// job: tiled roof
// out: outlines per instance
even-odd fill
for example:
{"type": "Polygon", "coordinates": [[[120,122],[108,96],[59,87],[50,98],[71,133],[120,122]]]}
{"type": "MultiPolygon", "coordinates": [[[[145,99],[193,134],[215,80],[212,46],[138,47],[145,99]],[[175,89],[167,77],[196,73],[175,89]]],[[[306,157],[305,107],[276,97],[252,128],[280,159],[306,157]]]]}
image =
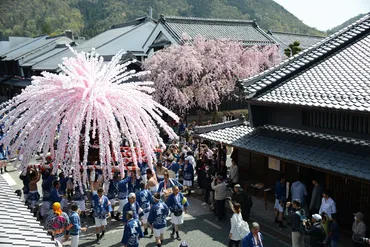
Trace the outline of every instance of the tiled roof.
{"type": "Polygon", "coordinates": [[[38,56],[26,61],[26,62],[19,64],[23,67],[30,67],[44,60],[56,55],[57,54],[62,52],[66,50],[68,48],[66,47],[64,48],[55,48],[39,56],[38,56]]]}
{"type": "MultiPolygon", "coordinates": [[[[139,18],[135,20],[127,23],[114,26],[110,29],[88,40],[82,44],[73,48],[80,53],[81,51],[88,52],[94,47],[100,55],[115,55],[119,51],[123,49],[127,52],[129,48],[130,49],[138,50],[142,48],[142,43],[138,42],[137,43],[133,42],[139,39],[140,35],[149,36],[151,31],[149,30],[147,34],[143,34],[142,29],[139,35],[134,36],[134,40],[128,35],[125,34],[130,34],[136,31],[136,28],[147,22],[152,22],[152,19],[147,19],[139,18]]],[[[58,70],[59,66],[62,62],[64,57],[72,57],[73,53],[68,49],[44,60],[32,66],[32,70],[58,70]]],[[[149,25],[145,25],[147,26],[152,27],[149,25]]]]}
{"type": "Polygon", "coordinates": [[[11,187],[7,183],[1,175],[0,177],[0,186],[1,190],[0,195],[0,246],[3,247],[17,246],[24,247],[55,247],[55,242],[51,241],[49,237],[33,216],[11,187]]]}
{"type": "Polygon", "coordinates": [[[302,34],[292,33],[280,32],[270,31],[266,32],[270,35],[281,44],[284,49],[288,47],[291,44],[296,41],[300,41],[300,47],[304,49],[308,48],[312,46],[325,38],[326,37],[320,36],[314,36],[302,34]]]}
{"type": "Polygon", "coordinates": [[[143,52],[142,47],[148,37],[155,27],[155,22],[150,21],[128,32],[127,31],[127,35],[123,35],[96,50],[97,53],[101,55],[113,55],[117,54],[120,50],[124,49],[126,51],[139,51],[143,52]]]}
{"type": "Polygon", "coordinates": [[[232,127],[220,129],[218,130],[214,130],[207,133],[200,134],[199,137],[212,141],[225,143],[226,144],[234,146],[238,146],[237,145],[236,141],[242,138],[245,138],[248,134],[252,133],[254,129],[248,125],[244,124],[232,127]]]}
{"type": "Polygon", "coordinates": [[[243,81],[246,93],[250,99],[261,102],[280,104],[298,105],[359,111],[370,111],[370,15],[366,15],[365,17],[291,58],[286,60],[277,66],[267,70],[260,74],[247,80],[243,81]]]}
{"type": "Polygon", "coordinates": [[[32,38],[25,40],[25,41],[18,44],[13,47],[9,47],[9,49],[5,51],[6,52],[0,54],[0,58],[7,56],[5,55],[7,54],[21,48],[30,44],[40,39],[44,39],[45,37],[46,36],[42,36],[40,37],[32,38]]]}
{"type": "Polygon", "coordinates": [[[159,21],[172,36],[176,40],[180,43],[182,42],[182,35],[185,33],[194,38],[198,35],[200,35],[207,39],[226,39],[235,40],[243,42],[247,45],[264,44],[275,44],[276,42],[262,30],[258,26],[254,21],[243,20],[221,19],[192,18],[188,17],[182,17],[162,16],[159,21]]]}
{"type": "Polygon", "coordinates": [[[370,180],[370,155],[369,151],[370,143],[365,141],[342,137],[328,135],[306,131],[296,130],[274,126],[265,126],[255,129],[243,125],[230,128],[222,129],[199,135],[202,138],[214,141],[221,141],[229,145],[249,150],[289,161],[298,163],[344,175],[366,180],[370,180]]]}
{"type": "Polygon", "coordinates": [[[65,43],[69,43],[73,41],[71,40],[65,36],[61,36],[51,37],[44,36],[44,37],[37,39],[36,39],[32,42],[24,46],[17,49],[4,54],[5,58],[1,59],[7,61],[15,60],[19,60],[23,58],[28,56],[33,57],[39,56],[47,51],[54,49],[56,44],[60,42],[65,43]]]}
{"type": "Polygon", "coordinates": [[[245,122],[245,117],[243,116],[237,119],[220,123],[208,125],[200,126],[196,126],[195,129],[195,133],[196,135],[200,135],[200,134],[212,131],[226,128],[230,128],[235,126],[244,125],[249,125],[249,123],[247,122],[245,122]]]}

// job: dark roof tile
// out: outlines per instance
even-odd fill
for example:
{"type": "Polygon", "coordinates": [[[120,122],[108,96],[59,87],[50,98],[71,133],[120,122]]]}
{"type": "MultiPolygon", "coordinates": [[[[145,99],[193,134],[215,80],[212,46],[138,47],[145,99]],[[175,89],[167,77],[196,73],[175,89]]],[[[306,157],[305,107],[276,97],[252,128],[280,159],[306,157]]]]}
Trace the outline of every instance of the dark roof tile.
{"type": "Polygon", "coordinates": [[[254,21],[244,20],[223,19],[201,18],[184,17],[162,16],[159,21],[164,27],[179,43],[183,42],[182,37],[184,33],[188,34],[191,38],[195,38],[198,34],[207,39],[227,39],[240,41],[247,45],[266,45],[277,44],[274,40],[261,29],[258,26],[254,21]]]}
{"type": "Polygon", "coordinates": [[[55,244],[46,233],[33,216],[21,200],[16,195],[11,187],[7,183],[1,175],[0,178],[0,186],[1,190],[0,197],[0,206],[1,210],[0,217],[0,247],[15,246],[21,246],[28,247],[32,246],[45,247],[54,247],[55,244]]]}
{"type": "Polygon", "coordinates": [[[370,65],[370,14],[362,19],[295,56],[285,61],[279,65],[256,76],[244,81],[245,90],[249,97],[256,101],[273,103],[319,107],[341,109],[346,109],[354,111],[370,111],[370,107],[367,101],[357,96],[362,95],[364,98],[370,94],[370,65]],[[263,80],[264,84],[263,88],[259,83],[263,80]],[[308,95],[299,93],[307,91],[308,95]],[[339,97],[345,94],[348,98],[339,97]],[[265,82],[266,78],[270,83],[265,82]]]}
{"type": "Polygon", "coordinates": [[[243,125],[215,130],[200,134],[198,137],[213,141],[219,141],[232,146],[242,148],[287,160],[311,166],[362,179],[370,180],[370,153],[368,152],[370,145],[369,141],[331,135],[267,125],[257,128],[253,128],[243,125]]]}
{"type": "Polygon", "coordinates": [[[300,47],[304,49],[308,48],[324,39],[326,37],[320,36],[316,36],[301,34],[296,33],[278,32],[269,30],[268,33],[270,35],[281,44],[284,49],[288,48],[289,44],[291,44],[296,41],[300,41],[300,47]]]}

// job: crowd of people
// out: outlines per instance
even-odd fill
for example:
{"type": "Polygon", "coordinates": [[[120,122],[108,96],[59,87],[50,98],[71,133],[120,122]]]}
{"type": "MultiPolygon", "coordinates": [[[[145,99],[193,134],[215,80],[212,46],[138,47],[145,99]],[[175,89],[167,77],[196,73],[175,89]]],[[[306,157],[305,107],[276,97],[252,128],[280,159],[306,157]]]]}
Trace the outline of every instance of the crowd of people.
{"type": "MultiPolygon", "coordinates": [[[[221,146],[211,148],[204,144],[200,144],[193,141],[183,144],[173,141],[168,145],[166,150],[157,154],[158,161],[152,171],[146,162],[139,163],[136,169],[126,170],[124,176],[117,171],[109,182],[104,181],[102,171],[95,166],[88,169],[88,180],[86,184],[80,184],[75,187],[73,182],[74,172],[80,172],[82,177],[83,169],[66,174],[59,169],[56,174],[50,165],[52,161],[48,158],[45,165],[30,166],[26,173],[21,173],[20,178],[23,182],[23,193],[25,202],[38,218],[43,221],[45,228],[56,241],[63,242],[70,238],[73,246],[78,246],[79,233],[88,228],[82,226],[87,216],[94,218],[97,244],[104,237],[108,218],[123,222],[125,227],[122,242],[125,246],[136,246],[140,238],[148,234],[149,229],[154,234],[157,246],[161,246],[165,229],[167,216],[171,215],[172,235],[180,241],[179,227],[183,222],[183,215],[187,213],[188,202],[187,198],[195,192],[195,182],[205,191],[204,204],[210,204],[210,210],[214,211],[219,220],[225,219],[226,215],[225,207],[226,195],[226,180],[228,180],[226,163],[226,148],[221,146]],[[37,187],[41,180],[42,195],[40,195],[37,187]]],[[[229,181],[237,181],[237,170],[229,181]]]]}
{"type": "MultiPolygon", "coordinates": [[[[168,215],[170,219],[173,238],[180,240],[179,227],[183,222],[189,203],[187,199],[197,190],[196,184],[204,193],[204,206],[208,205],[218,221],[226,220],[226,205],[228,201],[233,212],[229,237],[229,247],[237,246],[248,247],[263,247],[263,238],[258,222],[249,223],[251,209],[253,205],[252,197],[244,191],[239,183],[239,171],[236,158],[232,156],[230,170],[226,165],[227,149],[223,144],[200,143],[191,138],[192,129],[180,124],[179,133],[181,137],[180,142],[174,141],[168,144],[166,150],[157,153],[157,162],[153,170],[144,162],[138,164],[136,169],[126,170],[124,175],[116,172],[110,181],[104,181],[102,171],[96,167],[88,169],[88,183],[73,186],[73,174],[65,174],[61,171],[57,174],[48,166],[30,167],[25,174],[20,175],[23,185],[23,192],[26,203],[38,218],[44,221],[45,228],[54,239],[61,243],[71,238],[71,246],[78,246],[80,231],[87,231],[87,226],[82,226],[87,216],[93,218],[95,223],[96,243],[100,243],[105,234],[108,219],[122,222],[124,226],[122,241],[123,246],[139,246],[140,238],[149,235],[149,229],[154,237],[157,246],[162,246],[168,215]],[[38,192],[37,185],[41,179],[42,197],[38,192]],[[232,190],[232,196],[228,198],[229,190],[232,190]]],[[[286,180],[283,174],[275,186],[275,222],[281,228],[285,228],[283,221],[289,221],[292,228],[292,247],[304,247],[304,235],[309,235],[311,247],[337,246],[339,237],[339,229],[336,219],[336,206],[329,193],[317,181],[313,180],[314,187],[309,205],[307,201],[307,192],[301,177],[291,185],[291,195],[286,195],[286,180]],[[291,198],[291,202],[286,198],[291,198]]],[[[354,246],[363,246],[366,230],[363,213],[357,212],[353,225],[353,236],[354,246]]],[[[185,242],[180,246],[186,246],[185,242]]]]}
{"type": "MultiPolygon", "coordinates": [[[[305,247],[304,236],[310,235],[310,247],[322,247],[326,246],[337,247],[339,239],[339,227],[337,221],[337,214],[336,203],[331,197],[331,193],[327,190],[315,179],[312,180],[313,190],[309,204],[307,198],[308,194],[306,188],[303,175],[299,176],[298,180],[293,182],[290,188],[291,194],[287,196],[286,179],[283,173],[275,187],[275,223],[279,224],[279,228],[286,228],[282,220],[287,219],[291,224],[292,231],[291,234],[293,247],[305,247]],[[293,201],[287,201],[287,198],[291,198],[293,201]]],[[[366,238],[366,226],[364,222],[364,215],[361,211],[354,214],[354,220],[352,228],[352,239],[354,247],[365,246],[366,243],[370,243],[366,238]]]]}
{"type": "MultiPolygon", "coordinates": [[[[80,215],[84,220],[88,215],[94,219],[96,230],[96,240],[97,244],[104,236],[107,224],[107,218],[110,217],[118,221],[122,221],[125,226],[122,242],[125,246],[136,246],[140,238],[148,234],[149,227],[156,238],[157,246],[161,246],[166,218],[170,212],[173,228],[173,234],[180,241],[179,227],[183,222],[183,214],[187,212],[188,203],[186,198],[179,189],[185,187],[176,179],[170,178],[167,168],[162,167],[162,163],[158,162],[156,167],[165,171],[157,176],[149,169],[145,163],[139,164],[139,171],[128,171],[123,179],[119,173],[114,174],[114,178],[107,184],[103,183],[101,169],[89,170],[89,180],[87,184],[83,184],[82,188],[73,186],[73,178],[71,174],[67,175],[62,172],[53,175],[53,170],[40,166],[40,170],[35,167],[30,168],[26,174],[21,174],[20,177],[23,182],[23,192],[26,203],[29,207],[40,219],[44,220],[45,229],[49,231],[53,239],[62,242],[71,237],[72,246],[78,246],[78,236],[80,231],[87,229],[81,226],[80,215]],[[39,194],[37,184],[42,179],[42,199],[39,194]],[[86,206],[90,204],[90,211],[86,206]],[[145,171],[140,174],[140,170],[145,171]]],[[[188,160],[181,169],[186,170],[188,160]]]]}

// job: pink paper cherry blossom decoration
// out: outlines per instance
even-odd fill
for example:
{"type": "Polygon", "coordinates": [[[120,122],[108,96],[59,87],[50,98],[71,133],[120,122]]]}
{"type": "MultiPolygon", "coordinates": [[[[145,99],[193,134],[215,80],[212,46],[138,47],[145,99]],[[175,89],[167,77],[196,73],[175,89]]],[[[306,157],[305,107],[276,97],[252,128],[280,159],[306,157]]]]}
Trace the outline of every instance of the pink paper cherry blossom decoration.
{"type": "MultiPolygon", "coordinates": [[[[154,150],[158,146],[164,147],[163,141],[159,135],[159,126],[172,138],[178,138],[174,132],[162,118],[163,112],[177,121],[179,117],[152,99],[151,93],[153,93],[152,82],[127,82],[148,72],[127,71],[127,66],[130,62],[120,65],[120,60],[124,52],[120,52],[106,65],[103,60],[94,50],[90,53],[72,51],[76,57],[65,58],[61,67],[63,73],[57,74],[43,72],[41,77],[33,77],[32,84],[23,90],[21,94],[2,105],[0,112],[4,126],[3,130],[6,136],[2,141],[13,155],[20,148],[19,154],[24,156],[19,169],[25,171],[32,157],[38,152],[50,152],[53,159],[53,164],[60,164],[63,171],[80,170],[80,164],[84,166],[83,180],[86,181],[86,167],[90,150],[95,147],[99,151],[97,156],[103,168],[103,175],[106,180],[112,177],[112,164],[114,159],[120,164],[124,163],[120,148],[123,138],[127,139],[131,148],[132,158],[135,164],[143,159],[141,152],[135,152],[134,147],[143,150],[150,167],[152,168],[152,162],[156,160],[154,150]]],[[[75,171],[75,182],[81,183],[81,176],[75,171]]],[[[122,173],[124,166],[120,166],[122,173]]]]}

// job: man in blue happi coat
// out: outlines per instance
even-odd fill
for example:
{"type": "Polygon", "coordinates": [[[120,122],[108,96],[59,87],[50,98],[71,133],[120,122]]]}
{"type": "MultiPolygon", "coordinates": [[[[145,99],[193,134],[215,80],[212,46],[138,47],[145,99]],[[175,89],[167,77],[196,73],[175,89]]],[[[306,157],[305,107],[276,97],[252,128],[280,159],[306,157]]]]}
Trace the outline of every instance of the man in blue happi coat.
{"type": "Polygon", "coordinates": [[[138,220],[134,218],[134,214],[132,211],[128,211],[125,217],[127,222],[124,228],[124,230],[123,237],[121,242],[124,246],[125,247],[138,247],[140,238],[144,237],[139,220],[138,220]]]}
{"type": "MultiPolygon", "coordinates": [[[[86,188],[84,184],[82,184],[82,191],[79,184],[76,184],[78,185],[74,188],[74,192],[72,198],[74,202],[78,205],[80,211],[83,218],[86,218],[86,188]]],[[[72,178],[71,180],[73,180],[72,178]]]]}
{"type": "Polygon", "coordinates": [[[185,162],[182,168],[183,176],[183,184],[186,189],[188,192],[188,197],[191,193],[191,189],[193,185],[194,175],[194,168],[192,164],[190,163],[191,157],[188,156],[185,160],[185,162]]]}
{"type": "Polygon", "coordinates": [[[50,192],[50,209],[52,209],[52,205],[56,202],[60,203],[60,205],[63,198],[63,195],[59,192],[60,184],[59,180],[54,180],[53,183],[53,188],[50,192]]]}
{"type": "Polygon", "coordinates": [[[138,168],[139,166],[141,178],[145,185],[147,182],[147,178],[146,173],[147,175],[147,170],[149,167],[147,162],[143,161],[143,162],[138,163],[138,168]]]}
{"type": "Polygon", "coordinates": [[[109,215],[112,210],[109,199],[104,195],[104,192],[102,188],[98,188],[97,193],[93,191],[92,200],[92,206],[94,210],[94,214],[96,230],[97,244],[99,244],[105,233],[105,228],[107,224],[107,214],[109,215]]]}
{"type": "Polygon", "coordinates": [[[112,209],[112,218],[115,218],[114,212],[114,208],[116,203],[116,199],[118,194],[118,190],[119,174],[115,173],[113,177],[113,179],[111,179],[109,183],[108,192],[107,196],[110,201],[112,209]]]}
{"type": "Polygon", "coordinates": [[[66,193],[67,187],[67,183],[69,179],[68,175],[67,178],[64,173],[65,172],[60,172],[59,175],[59,179],[60,185],[59,192],[63,197],[61,203],[62,210],[68,207],[68,201],[66,197],[64,197],[64,196],[68,194],[66,193]]]}
{"type": "Polygon", "coordinates": [[[141,208],[139,204],[136,200],[136,196],[134,193],[130,193],[128,197],[129,199],[128,203],[124,206],[123,210],[123,214],[122,221],[124,224],[128,222],[127,221],[126,217],[124,217],[128,211],[132,211],[133,213],[133,217],[136,219],[138,219],[144,215],[143,209],[141,208]]]}
{"type": "Polygon", "coordinates": [[[140,189],[140,183],[142,180],[142,178],[137,174],[133,171],[130,172],[131,179],[129,183],[128,184],[128,193],[135,193],[139,191],[140,189]]]}
{"type": "Polygon", "coordinates": [[[162,245],[163,236],[165,232],[166,228],[166,222],[167,224],[166,217],[167,217],[169,213],[169,209],[167,205],[163,202],[161,201],[159,193],[155,193],[154,196],[154,200],[155,204],[151,207],[148,219],[148,221],[152,226],[154,229],[154,233],[156,240],[157,247],[161,247],[162,245]]]}
{"type": "Polygon", "coordinates": [[[51,170],[47,169],[42,171],[42,189],[43,199],[42,197],[43,202],[41,207],[40,210],[40,218],[42,218],[51,212],[50,206],[50,194],[52,187],[53,181],[57,179],[57,178],[51,170]]]}
{"type": "Polygon", "coordinates": [[[87,227],[81,227],[81,223],[79,214],[81,213],[77,204],[72,204],[71,209],[72,211],[70,215],[69,214],[69,218],[71,226],[69,233],[71,237],[71,247],[78,247],[79,237],[80,232],[83,231],[87,231],[87,227]]]}
{"type": "Polygon", "coordinates": [[[179,188],[176,186],[172,188],[173,192],[168,198],[166,202],[166,203],[171,211],[171,221],[173,225],[173,230],[171,235],[173,236],[176,231],[176,238],[180,241],[180,237],[178,232],[179,226],[179,225],[183,224],[183,218],[184,212],[187,213],[187,208],[189,204],[186,197],[180,192],[179,193],[179,188]]]}
{"type": "Polygon", "coordinates": [[[180,184],[177,180],[170,178],[168,172],[165,172],[164,175],[164,180],[160,182],[158,188],[157,192],[161,194],[164,193],[167,189],[172,188],[175,186],[177,186],[181,189],[183,188],[182,184],[180,184]]]}
{"type": "Polygon", "coordinates": [[[140,190],[136,195],[137,201],[139,205],[142,209],[144,214],[142,217],[142,221],[144,228],[144,235],[148,235],[148,226],[147,222],[151,206],[152,203],[153,205],[153,197],[150,191],[146,189],[145,190],[145,186],[144,182],[141,182],[140,185],[140,190]]]}
{"type": "Polygon", "coordinates": [[[175,173],[176,179],[177,181],[179,178],[179,176],[180,164],[172,158],[169,157],[167,160],[166,164],[166,168],[169,170],[173,171],[175,173]]]}
{"type": "MultiPolygon", "coordinates": [[[[126,178],[122,179],[117,183],[118,193],[117,198],[118,196],[119,203],[119,207],[117,211],[115,218],[118,222],[119,220],[120,215],[123,210],[123,207],[127,204],[128,200],[128,198],[127,198],[129,193],[128,190],[128,183],[132,182],[131,181],[131,176],[127,176],[126,178]]],[[[122,217],[125,218],[125,215],[122,217]]]]}

